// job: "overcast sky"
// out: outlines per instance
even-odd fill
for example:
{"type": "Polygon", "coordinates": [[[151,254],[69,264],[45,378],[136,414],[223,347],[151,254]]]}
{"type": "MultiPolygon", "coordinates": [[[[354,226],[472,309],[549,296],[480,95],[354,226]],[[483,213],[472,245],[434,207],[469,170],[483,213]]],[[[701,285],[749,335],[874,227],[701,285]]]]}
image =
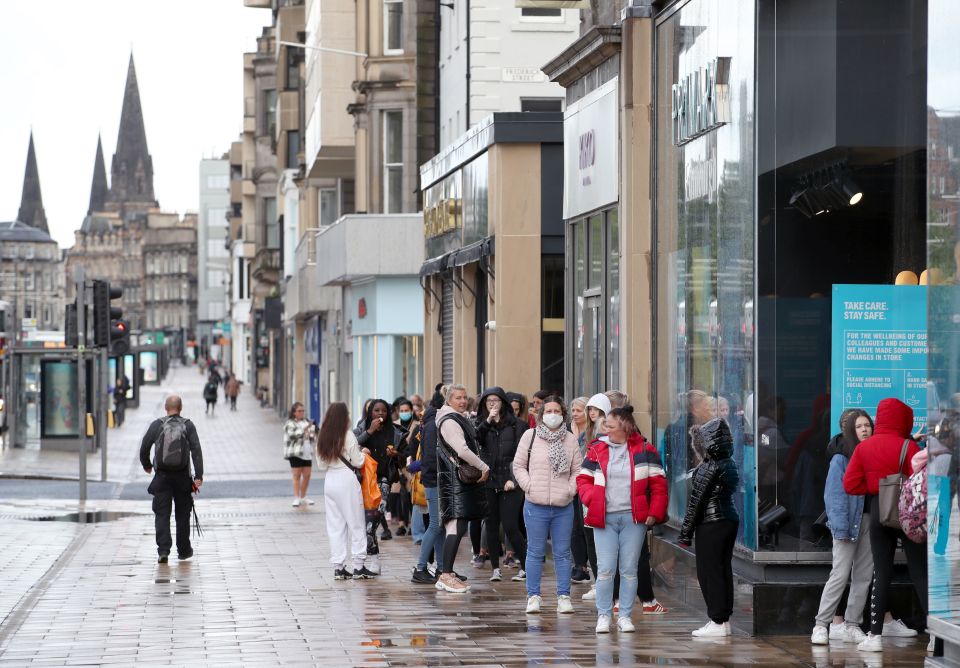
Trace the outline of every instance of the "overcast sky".
{"type": "Polygon", "coordinates": [[[0,198],[0,221],[15,219],[19,208],[29,135],[33,128],[45,210],[52,235],[63,247],[71,247],[88,205],[97,138],[101,132],[108,179],[116,142],[129,54],[133,50],[149,149],[153,158],[155,194],[163,210],[182,212],[197,209],[199,159],[221,156],[242,128],[242,53],[256,49],[255,39],[270,20],[270,10],[244,8],[242,0],[50,0],[23,2],[0,0],[0,198]]]}

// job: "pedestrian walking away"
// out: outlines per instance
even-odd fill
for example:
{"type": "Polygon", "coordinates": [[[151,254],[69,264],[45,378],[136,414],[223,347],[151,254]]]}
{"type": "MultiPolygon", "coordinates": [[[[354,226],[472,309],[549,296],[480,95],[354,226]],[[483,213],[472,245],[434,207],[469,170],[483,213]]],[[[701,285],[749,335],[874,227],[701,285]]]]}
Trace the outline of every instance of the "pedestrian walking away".
{"type": "Polygon", "coordinates": [[[334,580],[352,579],[357,580],[374,578],[378,574],[366,569],[367,541],[362,493],[357,473],[363,467],[365,458],[351,429],[350,418],[346,404],[339,402],[329,405],[320,428],[317,443],[317,465],[319,470],[325,473],[324,483],[325,521],[330,547],[330,562],[334,567],[334,580]],[[352,571],[346,569],[348,554],[352,560],[352,571]]]}
{"type": "Polygon", "coordinates": [[[155,529],[159,563],[167,563],[173,542],[170,531],[170,511],[175,508],[176,542],[179,560],[189,560],[194,554],[190,539],[190,517],[193,504],[192,491],[202,486],[204,473],[202,453],[197,431],[191,420],[181,417],[182,401],[179,396],[171,395],[165,401],[166,417],[154,420],[148,428],[141,442],[139,457],[144,472],[155,475],[148,488],[148,492],[153,496],[152,508],[155,515],[155,529]],[[191,477],[191,459],[194,471],[191,477]]]}
{"type": "Polygon", "coordinates": [[[733,447],[732,437],[727,422],[720,418],[713,418],[700,427],[691,428],[692,446],[705,457],[692,473],[692,488],[678,539],[680,546],[689,547],[695,536],[695,560],[698,580],[707,608],[709,623],[691,633],[696,637],[721,637],[731,635],[730,619],[734,605],[733,592],[732,554],[739,525],[739,515],[734,505],[733,496],[739,483],[738,469],[732,457],[733,447]]]}
{"type": "Polygon", "coordinates": [[[913,474],[912,459],[919,451],[918,445],[912,440],[913,410],[896,398],[884,398],[878,405],[875,432],[856,447],[844,474],[843,486],[846,493],[852,495],[866,495],[863,506],[870,509],[869,535],[874,567],[873,585],[870,604],[871,615],[870,634],[857,646],[860,651],[882,652],[882,635],[900,636],[902,624],[884,623],[884,613],[889,608],[889,592],[897,543],[901,544],[906,558],[909,574],[925,616],[927,612],[927,546],[909,540],[902,530],[880,524],[881,509],[879,499],[880,481],[885,477],[899,473],[908,477],[913,474]]]}
{"type": "Polygon", "coordinates": [[[631,615],[637,594],[640,555],[649,528],[665,520],[668,502],[668,487],[658,450],[641,435],[633,416],[633,407],[628,406],[612,409],[605,419],[605,434],[591,443],[577,480],[579,495],[587,509],[584,524],[593,528],[599,567],[596,592],[597,623],[596,632],[600,634],[609,633],[612,621],[615,592],[619,597],[619,615],[616,626],[619,631],[629,633],[634,631],[631,615]],[[614,592],[614,573],[618,569],[620,575],[618,591],[614,592]]]}
{"type": "Polygon", "coordinates": [[[237,401],[240,391],[240,383],[234,374],[230,374],[225,386],[225,394],[230,403],[230,410],[234,413],[237,409],[237,401]]]}
{"type": "Polygon", "coordinates": [[[441,573],[436,584],[437,589],[452,593],[461,594],[469,591],[469,586],[454,572],[454,565],[460,542],[465,534],[470,520],[478,520],[488,515],[484,485],[490,474],[489,466],[480,458],[476,432],[472,422],[465,414],[467,407],[467,395],[465,386],[454,384],[449,386],[445,405],[438,412],[436,418],[437,432],[437,461],[440,516],[444,526],[446,535],[444,542],[441,573]]]}
{"type": "Polygon", "coordinates": [[[113,391],[113,395],[115,412],[115,426],[119,427],[123,424],[125,417],[125,411],[127,399],[127,394],[130,388],[130,382],[127,376],[123,375],[120,379],[118,379],[113,391]]]}
{"type": "Polygon", "coordinates": [[[292,507],[315,505],[313,501],[306,496],[312,474],[314,442],[316,435],[316,425],[304,419],[305,409],[303,403],[295,402],[291,408],[283,428],[284,438],[284,448],[283,455],[290,463],[294,497],[292,507]]]}
{"type": "Polygon", "coordinates": [[[512,466],[521,437],[527,429],[527,425],[515,416],[505,393],[500,387],[492,387],[482,392],[476,424],[482,459],[490,466],[491,474],[485,484],[488,509],[486,524],[487,549],[492,569],[491,581],[502,581],[500,566],[500,531],[501,523],[520,563],[520,569],[513,579],[521,581],[525,578],[526,540],[520,529],[520,525],[524,496],[513,474],[512,466]]]}
{"type": "Polygon", "coordinates": [[[562,400],[554,395],[543,400],[537,413],[536,427],[526,432],[518,446],[513,466],[514,477],[526,496],[524,504],[524,517],[527,533],[526,581],[527,585],[527,614],[540,613],[542,603],[541,580],[547,540],[551,541],[555,567],[557,594],[557,612],[562,613],[573,613],[570,595],[572,560],[570,545],[573,523],[573,499],[576,493],[576,479],[582,466],[576,438],[566,428],[567,412],[562,400]]]}
{"type": "Polygon", "coordinates": [[[206,405],[206,414],[213,416],[218,396],[219,377],[215,378],[212,372],[203,390],[203,395],[206,405]]]}

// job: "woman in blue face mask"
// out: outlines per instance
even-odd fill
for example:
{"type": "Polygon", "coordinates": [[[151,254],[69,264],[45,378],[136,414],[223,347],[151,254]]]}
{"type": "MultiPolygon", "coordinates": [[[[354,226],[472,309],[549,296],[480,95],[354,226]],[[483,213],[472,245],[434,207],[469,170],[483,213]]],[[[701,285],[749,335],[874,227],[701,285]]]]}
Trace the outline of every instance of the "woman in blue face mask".
{"type": "Polygon", "coordinates": [[[399,527],[396,532],[397,537],[405,537],[409,533],[408,524],[411,518],[412,506],[410,491],[410,480],[413,476],[405,469],[410,456],[416,456],[416,445],[411,442],[411,437],[415,435],[417,425],[411,401],[404,397],[398,397],[393,404],[395,419],[394,424],[398,437],[395,461],[399,476],[392,482],[387,507],[393,518],[399,522],[399,527]]]}

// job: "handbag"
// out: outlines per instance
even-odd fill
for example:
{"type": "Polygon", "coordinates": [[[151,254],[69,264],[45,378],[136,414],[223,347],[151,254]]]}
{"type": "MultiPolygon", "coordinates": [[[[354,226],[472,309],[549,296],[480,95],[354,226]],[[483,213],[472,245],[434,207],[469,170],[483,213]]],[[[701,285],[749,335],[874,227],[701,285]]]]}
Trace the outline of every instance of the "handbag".
{"type": "Polygon", "coordinates": [[[928,495],[926,466],[910,476],[903,486],[899,503],[899,516],[902,528],[907,538],[916,543],[927,543],[928,521],[927,503],[928,495]]]}
{"type": "Polygon", "coordinates": [[[885,527],[902,530],[899,511],[901,491],[905,477],[902,471],[910,439],[906,439],[902,445],[897,472],[881,478],[879,482],[878,499],[879,523],[885,527]]]}

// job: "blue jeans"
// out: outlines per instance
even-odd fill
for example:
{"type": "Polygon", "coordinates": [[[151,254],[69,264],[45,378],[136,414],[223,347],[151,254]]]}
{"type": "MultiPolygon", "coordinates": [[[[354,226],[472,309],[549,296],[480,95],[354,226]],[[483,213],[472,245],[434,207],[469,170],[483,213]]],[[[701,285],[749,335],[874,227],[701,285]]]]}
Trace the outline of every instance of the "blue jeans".
{"type": "Polygon", "coordinates": [[[422,544],[423,535],[426,529],[423,518],[424,512],[424,507],[414,504],[413,503],[411,530],[411,533],[414,543],[418,543],[422,544]]]}
{"type": "Polygon", "coordinates": [[[431,549],[434,550],[438,570],[442,565],[444,532],[441,522],[439,506],[439,496],[437,487],[424,487],[425,495],[428,503],[429,525],[423,534],[417,568],[421,570],[426,569],[431,549]]]}
{"type": "Polygon", "coordinates": [[[523,514],[527,532],[526,581],[528,597],[541,594],[540,588],[546,544],[548,535],[552,543],[558,595],[570,595],[570,581],[572,572],[572,558],[570,546],[573,522],[573,503],[563,507],[555,507],[536,504],[527,500],[524,504],[523,514]]]}
{"type": "Polygon", "coordinates": [[[614,573],[619,564],[620,581],[619,602],[619,617],[630,617],[637,594],[638,579],[637,574],[638,563],[647,528],[645,524],[636,524],[633,520],[631,511],[625,511],[605,515],[605,529],[593,529],[598,562],[598,571],[596,589],[596,604],[598,615],[613,616],[614,584],[614,573]]]}

